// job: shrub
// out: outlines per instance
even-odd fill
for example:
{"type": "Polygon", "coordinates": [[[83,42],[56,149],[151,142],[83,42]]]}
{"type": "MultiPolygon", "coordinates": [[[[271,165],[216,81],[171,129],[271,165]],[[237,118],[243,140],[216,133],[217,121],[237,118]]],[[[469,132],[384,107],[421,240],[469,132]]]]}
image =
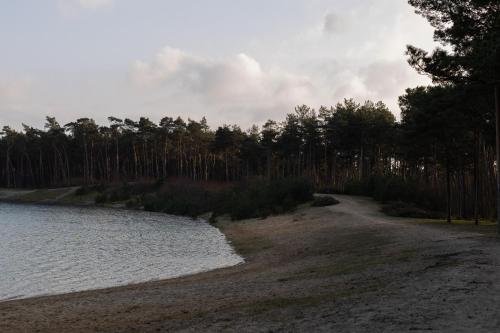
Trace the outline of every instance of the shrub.
{"type": "Polygon", "coordinates": [[[163,186],[161,192],[144,195],[142,199],[145,210],[180,215],[197,216],[211,211],[215,217],[228,213],[233,220],[239,220],[248,218],[265,217],[271,214],[282,213],[292,210],[299,204],[312,200],[313,192],[313,185],[305,179],[287,179],[272,181],[257,180],[244,182],[232,187],[218,190],[205,189],[199,184],[172,184],[163,186]]]}
{"type": "Polygon", "coordinates": [[[95,185],[91,187],[90,186],[90,191],[96,191],[100,193],[102,193],[106,191],[108,189],[108,185],[103,183],[101,184],[95,185]]]}
{"type": "Polygon", "coordinates": [[[184,186],[180,185],[171,185],[165,187],[162,191],[157,193],[144,195],[142,200],[144,205],[145,210],[151,211],[162,212],[170,214],[181,215],[196,216],[210,211],[210,200],[209,195],[200,185],[188,185],[184,186]]]}
{"type": "Polygon", "coordinates": [[[441,213],[420,208],[410,203],[406,203],[400,201],[396,202],[392,202],[387,204],[383,206],[382,211],[386,214],[392,216],[398,217],[417,218],[432,219],[439,218],[443,217],[441,213]]]}
{"type": "Polygon", "coordinates": [[[75,191],[75,195],[78,196],[83,196],[89,194],[91,192],[89,188],[85,186],[83,186],[79,188],[75,191]]]}
{"type": "Polygon", "coordinates": [[[445,204],[439,194],[423,185],[411,180],[398,177],[375,176],[363,181],[352,181],[347,183],[344,191],[346,194],[371,196],[376,200],[384,203],[400,201],[410,204],[416,209],[420,209],[424,211],[441,211],[445,204]]]}
{"type": "Polygon", "coordinates": [[[330,206],[334,205],[339,204],[339,201],[332,197],[328,196],[318,196],[320,197],[315,197],[314,200],[311,205],[314,207],[321,207],[330,206]]]}
{"type": "Polygon", "coordinates": [[[271,214],[278,214],[293,210],[300,204],[312,200],[313,196],[313,184],[306,179],[282,179],[270,181],[261,181],[246,182],[235,188],[232,196],[232,200],[229,200],[228,212],[233,220],[245,219],[246,218],[265,217],[271,214]]]}
{"type": "Polygon", "coordinates": [[[140,200],[139,200],[136,198],[132,198],[126,202],[126,207],[129,208],[136,208],[140,206],[141,205],[140,200]]]}
{"type": "Polygon", "coordinates": [[[112,202],[116,202],[129,200],[131,196],[130,193],[122,188],[122,189],[115,190],[110,193],[109,196],[109,201],[112,202]]]}
{"type": "Polygon", "coordinates": [[[95,201],[96,204],[103,204],[107,202],[108,201],[108,197],[107,195],[103,193],[104,194],[100,194],[96,196],[95,201]]]}

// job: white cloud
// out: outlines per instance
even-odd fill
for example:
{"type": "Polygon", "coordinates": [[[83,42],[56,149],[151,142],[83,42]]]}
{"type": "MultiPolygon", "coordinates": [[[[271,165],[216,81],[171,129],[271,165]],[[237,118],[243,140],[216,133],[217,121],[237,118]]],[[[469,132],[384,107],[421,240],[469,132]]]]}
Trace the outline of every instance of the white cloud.
{"type": "Polygon", "coordinates": [[[434,45],[432,36],[433,30],[425,20],[414,13],[412,7],[400,0],[378,0],[376,1],[360,1],[345,3],[339,3],[317,15],[320,20],[310,20],[309,27],[304,29],[280,42],[260,40],[251,51],[266,63],[277,64],[286,69],[299,75],[305,75],[314,83],[316,104],[333,104],[346,98],[352,97],[361,101],[367,99],[384,101],[397,116],[399,113],[398,96],[404,93],[405,89],[412,86],[430,84],[427,78],[419,75],[407,64],[405,53],[406,45],[412,43],[427,49],[432,49],[434,45]]]}
{"type": "Polygon", "coordinates": [[[251,57],[242,53],[225,61],[215,61],[190,54],[184,51],[165,46],[150,62],[136,61],[133,67],[132,76],[137,87],[147,94],[156,91],[163,96],[162,100],[167,96],[175,96],[176,102],[192,99],[197,100],[210,111],[218,113],[217,121],[231,120],[246,125],[252,122],[264,122],[267,118],[276,116],[281,117],[296,104],[314,101],[314,86],[308,77],[295,75],[279,69],[273,69],[263,68],[259,62],[251,57]]]}
{"type": "Polygon", "coordinates": [[[406,87],[412,80],[415,75],[413,70],[403,61],[378,61],[360,69],[359,75],[363,83],[369,92],[384,99],[392,98],[396,94],[400,92],[402,87],[406,87]]]}
{"type": "MultiPolygon", "coordinates": [[[[155,55],[154,59],[150,62],[141,61],[139,60],[135,62],[133,72],[134,79],[138,84],[147,86],[154,85],[173,78],[177,74],[184,71],[188,71],[196,67],[203,66],[204,60],[192,56],[183,51],[169,47],[165,47],[155,55]]],[[[187,76],[182,79],[197,79],[187,74],[187,76]]]]}

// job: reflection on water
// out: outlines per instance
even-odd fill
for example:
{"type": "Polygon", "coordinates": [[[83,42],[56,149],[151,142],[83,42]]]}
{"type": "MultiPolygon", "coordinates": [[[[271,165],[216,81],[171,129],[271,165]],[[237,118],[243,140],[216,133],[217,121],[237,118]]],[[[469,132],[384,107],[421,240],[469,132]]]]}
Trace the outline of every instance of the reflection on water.
{"type": "Polygon", "coordinates": [[[221,232],[204,221],[151,213],[102,209],[77,208],[0,204],[0,300],[102,288],[180,276],[213,269],[235,265],[242,262],[242,258],[236,255],[221,232]]]}

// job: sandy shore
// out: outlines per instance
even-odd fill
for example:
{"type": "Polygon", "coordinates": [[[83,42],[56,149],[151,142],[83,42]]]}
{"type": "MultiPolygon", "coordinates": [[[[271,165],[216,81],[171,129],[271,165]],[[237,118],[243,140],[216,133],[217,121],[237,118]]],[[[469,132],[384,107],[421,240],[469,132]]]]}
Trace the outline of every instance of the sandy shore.
{"type": "Polygon", "coordinates": [[[218,332],[222,331],[257,332],[399,332],[404,331],[491,332],[500,330],[500,245],[498,239],[456,229],[421,225],[412,221],[386,217],[378,212],[378,206],[368,199],[339,196],[342,204],[326,208],[303,208],[292,214],[261,220],[252,220],[221,225],[223,231],[247,260],[246,264],[234,267],[177,279],[102,290],[0,303],[0,332],[218,332]]]}

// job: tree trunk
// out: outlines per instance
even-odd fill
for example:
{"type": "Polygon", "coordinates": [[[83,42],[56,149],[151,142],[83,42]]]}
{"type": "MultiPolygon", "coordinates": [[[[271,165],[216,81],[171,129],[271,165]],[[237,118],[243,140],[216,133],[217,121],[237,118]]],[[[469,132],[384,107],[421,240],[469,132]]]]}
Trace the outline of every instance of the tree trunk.
{"type": "Polygon", "coordinates": [[[497,83],[494,88],[495,97],[496,119],[496,170],[497,200],[497,214],[498,232],[500,235],[500,112],[499,91],[499,87],[500,83],[497,83]]]}
{"type": "Polygon", "coordinates": [[[447,191],[446,189],[447,197],[447,221],[450,225],[452,223],[451,218],[451,174],[450,170],[449,161],[447,161],[446,170],[446,185],[447,191]]]}
{"type": "Polygon", "coordinates": [[[116,157],[115,166],[115,179],[117,182],[120,177],[120,162],[119,145],[119,141],[117,137],[115,142],[116,150],[116,154],[115,159],[116,157]]]}
{"type": "Polygon", "coordinates": [[[359,180],[363,180],[363,176],[364,160],[364,150],[363,143],[360,148],[359,166],[359,180]]]}
{"type": "Polygon", "coordinates": [[[462,165],[460,177],[461,193],[461,202],[462,216],[465,220],[468,218],[467,203],[466,179],[465,172],[465,163],[462,164],[462,165]]]}
{"type": "Polygon", "coordinates": [[[477,129],[474,134],[474,163],[473,167],[474,189],[474,205],[473,209],[474,219],[475,225],[479,225],[478,209],[479,191],[479,179],[478,175],[479,163],[479,134],[477,129]]]}

